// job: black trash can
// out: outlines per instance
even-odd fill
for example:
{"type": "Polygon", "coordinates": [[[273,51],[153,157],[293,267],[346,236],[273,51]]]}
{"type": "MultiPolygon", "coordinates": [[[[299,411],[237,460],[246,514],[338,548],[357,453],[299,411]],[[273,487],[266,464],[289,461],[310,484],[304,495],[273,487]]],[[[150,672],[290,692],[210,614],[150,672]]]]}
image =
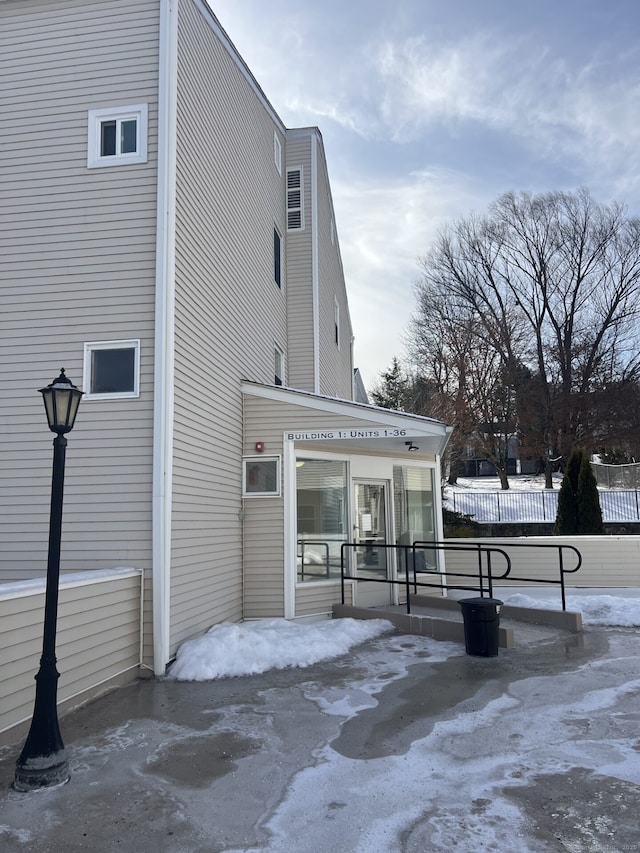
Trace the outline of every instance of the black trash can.
{"type": "Polygon", "coordinates": [[[471,655],[491,657],[498,655],[499,637],[499,614],[502,601],[493,598],[479,597],[462,599],[457,603],[461,606],[464,623],[465,646],[467,654],[471,655]]]}

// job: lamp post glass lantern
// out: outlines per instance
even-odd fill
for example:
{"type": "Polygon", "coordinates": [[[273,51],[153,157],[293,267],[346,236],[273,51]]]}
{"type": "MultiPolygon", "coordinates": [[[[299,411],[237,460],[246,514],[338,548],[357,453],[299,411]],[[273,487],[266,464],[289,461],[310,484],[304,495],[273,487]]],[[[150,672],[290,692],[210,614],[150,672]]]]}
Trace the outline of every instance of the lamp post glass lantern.
{"type": "Polygon", "coordinates": [[[64,435],[72,430],[83,393],[66,377],[63,368],[59,377],[45,388],[41,389],[49,427],[56,434],[54,441],[50,520],[44,616],[43,648],[39,671],[36,675],[36,696],[30,729],[23,749],[17,761],[14,788],[19,791],[30,791],[64,783],[69,780],[68,762],[58,723],[57,710],[57,684],[59,676],[55,651],[58,601],[64,472],[67,440],[64,435]]]}

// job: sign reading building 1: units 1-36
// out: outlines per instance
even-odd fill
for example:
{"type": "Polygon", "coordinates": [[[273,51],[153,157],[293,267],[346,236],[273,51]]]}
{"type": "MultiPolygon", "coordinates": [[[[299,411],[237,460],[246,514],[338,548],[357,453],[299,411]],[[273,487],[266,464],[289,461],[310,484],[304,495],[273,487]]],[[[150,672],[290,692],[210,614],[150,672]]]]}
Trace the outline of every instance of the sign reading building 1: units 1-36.
{"type": "Polygon", "coordinates": [[[291,441],[324,441],[354,439],[372,439],[395,438],[404,437],[407,433],[406,429],[385,427],[378,427],[374,428],[325,429],[315,431],[293,432],[285,432],[285,439],[291,441]]]}

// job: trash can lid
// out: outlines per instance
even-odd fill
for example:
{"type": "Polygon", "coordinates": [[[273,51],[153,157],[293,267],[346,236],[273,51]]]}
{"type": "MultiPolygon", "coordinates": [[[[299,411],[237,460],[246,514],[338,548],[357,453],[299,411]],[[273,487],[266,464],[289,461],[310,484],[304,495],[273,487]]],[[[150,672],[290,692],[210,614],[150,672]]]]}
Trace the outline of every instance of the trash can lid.
{"type": "Polygon", "coordinates": [[[500,600],[495,598],[485,597],[476,597],[457,600],[459,604],[465,604],[477,606],[499,606],[504,603],[500,600]]]}

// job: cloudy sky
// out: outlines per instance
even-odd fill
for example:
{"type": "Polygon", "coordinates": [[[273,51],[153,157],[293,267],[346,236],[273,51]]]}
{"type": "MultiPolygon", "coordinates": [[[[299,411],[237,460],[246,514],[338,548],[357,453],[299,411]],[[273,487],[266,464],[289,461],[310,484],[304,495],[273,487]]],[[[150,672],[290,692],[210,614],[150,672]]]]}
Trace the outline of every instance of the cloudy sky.
{"type": "Polygon", "coordinates": [[[418,261],[446,221],[484,211],[489,202],[508,189],[542,191],[587,186],[600,201],[625,201],[631,213],[640,215],[640,2],[632,0],[374,0],[209,0],[211,6],[287,127],[319,125],[325,144],[356,343],[356,361],[369,389],[395,355],[403,356],[406,326],[414,306],[413,286],[420,274],[418,261]]]}

